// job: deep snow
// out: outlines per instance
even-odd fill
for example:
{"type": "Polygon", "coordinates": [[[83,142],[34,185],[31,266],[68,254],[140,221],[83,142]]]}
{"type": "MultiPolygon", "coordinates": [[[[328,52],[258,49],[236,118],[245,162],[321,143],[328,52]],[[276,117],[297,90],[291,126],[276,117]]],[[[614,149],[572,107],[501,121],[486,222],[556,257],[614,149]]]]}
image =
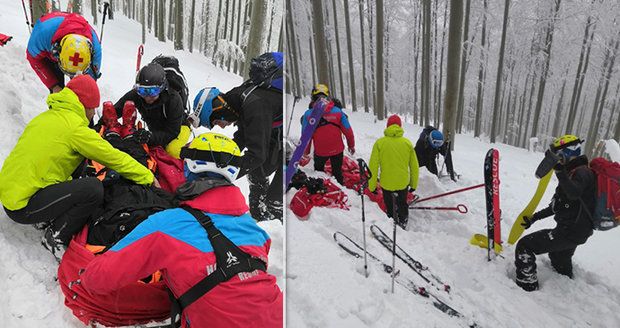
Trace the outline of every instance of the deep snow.
{"type": "MultiPolygon", "coordinates": [[[[541,290],[529,294],[514,284],[514,247],[506,244],[502,255],[487,263],[487,250],[469,244],[469,238],[476,233],[486,234],[484,189],[478,189],[422,203],[421,206],[454,206],[461,203],[470,208],[467,214],[439,211],[410,211],[408,232],[398,229],[397,243],[451,286],[452,294],[434,291],[445,301],[466,316],[466,321],[452,318],[434,308],[426,299],[415,295],[398,286],[394,295],[390,294],[390,276],[370,261],[371,273],[369,279],[363,276],[363,260],[357,260],[337,246],[332,237],[334,231],[341,231],[362,245],[361,199],[355,192],[343,187],[348,196],[350,210],[313,208],[307,221],[299,221],[288,207],[287,212],[287,235],[290,241],[287,245],[287,314],[289,327],[464,327],[473,322],[485,327],[620,327],[620,264],[615,250],[620,246],[620,229],[595,233],[585,245],[578,247],[573,259],[575,279],[571,280],[554,272],[546,255],[539,256],[537,261],[541,290]]],[[[500,192],[502,215],[502,238],[506,239],[514,220],[533,195],[537,182],[533,173],[544,154],[495,143],[466,134],[457,136],[453,158],[456,172],[462,175],[456,184],[449,179],[440,179],[421,168],[417,192],[422,197],[483,183],[483,160],[489,148],[498,148],[500,155],[500,192]]],[[[368,161],[375,140],[382,136],[386,121],[375,121],[371,114],[347,111],[356,139],[356,158],[361,157],[368,161]]],[[[369,250],[391,265],[391,254],[372,238],[369,229],[370,224],[377,224],[391,236],[392,224],[378,206],[365,198],[367,246],[369,250]]],[[[298,139],[300,134],[299,120],[309,99],[304,99],[297,105],[293,115],[290,139],[298,139]]],[[[423,127],[404,123],[405,135],[415,144],[423,127]]],[[[404,276],[424,285],[422,280],[397,259],[396,266],[404,276]]],[[[538,209],[547,207],[558,181],[554,176],[538,209]]],[[[551,217],[535,224],[527,233],[556,225],[551,217]]],[[[314,172],[312,162],[302,169],[311,176],[327,177],[326,173],[314,172]]],[[[296,190],[292,189],[286,195],[290,201],[296,190]]],[[[287,99],[287,111],[292,107],[292,101],[287,99]]],[[[617,148],[617,142],[609,141],[610,147],[617,148]]]]}
{"type": "MultiPolygon", "coordinates": [[[[51,254],[39,245],[43,233],[30,226],[16,224],[0,210],[0,301],[0,327],[84,327],[73,315],[64,305],[64,298],[55,279],[57,265],[51,254]]],[[[49,93],[27,63],[25,52],[29,36],[20,1],[0,0],[0,33],[13,36],[13,40],[0,49],[0,61],[2,65],[0,72],[0,117],[0,161],[4,161],[14,146],[25,125],[35,116],[46,109],[45,99],[49,93]]],[[[115,101],[131,88],[134,82],[136,61],[136,51],[141,39],[141,25],[117,13],[114,20],[108,20],[105,25],[105,36],[103,44],[102,78],[98,81],[101,91],[102,101],[109,100],[115,101]]],[[[159,54],[172,54],[178,58],[189,85],[191,101],[200,88],[213,85],[225,91],[243,82],[241,77],[221,70],[212,66],[209,59],[200,54],[173,50],[172,43],[161,43],[149,34],[142,60],[142,66],[159,54]]],[[[272,244],[269,260],[269,272],[277,276],[279,285],[283,290],[284,254],[283,250],[284,226],[278,222],[261,222],[260,224],[271,236],[272,244]]],[[[248,181],[244,178],[237,182],[247,198],[248,190],[248,181]]],[[[235,130],[228,128],[221,132],[231,136],[235,130]]],[[[99,33],[101,27],[95,27],[99,33]]]]}

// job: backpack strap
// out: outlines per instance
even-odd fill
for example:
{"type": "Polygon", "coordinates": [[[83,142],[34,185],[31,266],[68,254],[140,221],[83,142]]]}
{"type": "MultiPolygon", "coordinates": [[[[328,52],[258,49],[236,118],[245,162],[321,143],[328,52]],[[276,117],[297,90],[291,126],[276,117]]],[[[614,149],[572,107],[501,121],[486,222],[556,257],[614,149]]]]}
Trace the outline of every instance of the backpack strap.
{"type": "Polygon", "coordinates": [[[184,205],[183,209],[193,215],[196,219],[206,231],[214,252],[216,259],[216,269],[211,273],[189,289],[177,299],[168,289],[170,299],[172,304],[171,313],[171,327],[179,327],[181,323],[180,317],[184,309],[207,293],[219,284],[227,281],[237,274],[244,272],[252,272],[258,270],[266,272],[266,266],[265,262],[244,252],[220,231],[214,224],[210,217],[206,215],[201,211],[184,205]],[[178,314],[179,321],[175,321],[178,314]]]}

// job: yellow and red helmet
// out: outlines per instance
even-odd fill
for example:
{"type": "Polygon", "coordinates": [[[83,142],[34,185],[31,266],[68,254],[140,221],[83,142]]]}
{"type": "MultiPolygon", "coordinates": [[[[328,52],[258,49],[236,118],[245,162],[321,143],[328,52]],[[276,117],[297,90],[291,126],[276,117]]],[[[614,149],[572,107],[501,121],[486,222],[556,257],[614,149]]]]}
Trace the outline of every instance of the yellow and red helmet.
{"type": "Polygon", "coordinates": [[[92,43],[87,37],[77,34],[68,34],[62,38],[59,44],[58,61],[60,70],[65,74],[69,76],[74,76],[77,72],[86,72],[91,63],[92,51],[92,43]]]}

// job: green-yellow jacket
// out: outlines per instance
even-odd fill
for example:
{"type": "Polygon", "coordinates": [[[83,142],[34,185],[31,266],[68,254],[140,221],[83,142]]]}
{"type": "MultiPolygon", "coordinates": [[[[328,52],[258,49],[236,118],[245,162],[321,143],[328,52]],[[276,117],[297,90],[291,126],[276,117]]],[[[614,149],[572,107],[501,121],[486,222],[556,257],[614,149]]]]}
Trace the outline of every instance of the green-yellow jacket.
{"type": "Polygon", "coordinates": [[[413,145],[407,138],[403,137],[404,131],[398,124],[392,124],[384,130],[384,136],[376,141],[373,147],[369,163],[369,168],[371,172],[372,176],[369,181],[369,187],[370,191],[375,191],[377,184],[377,177],[380,168],[380,174],[379,178],[382,189],[390,191],[404,190],[408,185],[412,188],[417,189],[419,167],[415,151],[413,145]]]}
{"type": "Polygon", "coordinates": [[[16,145],[4,162],[0,174],[0,202],[9,210],[19,210],[27,205],[31,196],[39,190],[48,186],[70,180],[71,174],[85,158],[94,160],[116,171],[122,176],[139,184],[151,184],[154,178],[152,172],[125,153],[114,148],[93,130],[89,128],[84,106],[80,102],[76,94],[66,87],[60,92],[49,95],[47,99],[48,110],[35,117],[25,128],[16,145]]]}

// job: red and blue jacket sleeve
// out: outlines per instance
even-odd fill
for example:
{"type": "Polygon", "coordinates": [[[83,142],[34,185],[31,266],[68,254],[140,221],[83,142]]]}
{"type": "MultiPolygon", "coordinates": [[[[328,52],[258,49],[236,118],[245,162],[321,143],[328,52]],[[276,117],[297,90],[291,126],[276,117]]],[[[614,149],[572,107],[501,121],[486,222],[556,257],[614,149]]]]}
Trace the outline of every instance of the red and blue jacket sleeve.
{"type": "Polygon", "coordinates": [[[33,29],[27,47],[27,58],[31,66],[35,72],[49,90],[60,82],[56,76],[54,69],[55,64],[52,60],[52,39],[65,18],[64,16],[56,16],[42,20],[38,20],[33,29]]]}
{"type": "Polygon", "coordinates": [[[337,109],[340,111],[341,117],[340,129],[345,136],[347,141],[347,144],[348,148],[354,148],[355,146],[354,134],[351,126],[348,120],[348,118],[346,114],[340,109],[337,109]]]}
{"type": "Polygon", "coordinates": [[[91,68],[88,72],[96,81],[101,75],[100,68],[101,70],[102,52],[102,48],[101,43],[97,35],[95,30],[91,26],[92,44],[92,51],[91,68]]]}

